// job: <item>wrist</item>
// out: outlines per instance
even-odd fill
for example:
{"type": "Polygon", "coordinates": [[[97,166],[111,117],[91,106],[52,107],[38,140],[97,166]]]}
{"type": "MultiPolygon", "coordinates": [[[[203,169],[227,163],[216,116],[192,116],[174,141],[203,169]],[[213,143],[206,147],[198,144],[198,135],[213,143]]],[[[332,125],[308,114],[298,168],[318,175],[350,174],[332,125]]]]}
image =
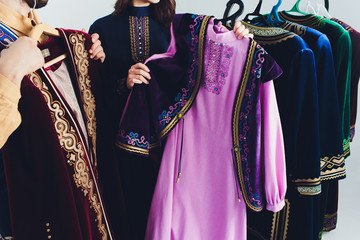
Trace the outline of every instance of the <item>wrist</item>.
{"type": "Polygon", "coordinates": [[[2,75],[19,87],[20,87],[22,79],[23,79],[24,75],[19,69],[16,69],[16,67],[12,67],[8,64],[0,59],[0,74],[2,75]]]}

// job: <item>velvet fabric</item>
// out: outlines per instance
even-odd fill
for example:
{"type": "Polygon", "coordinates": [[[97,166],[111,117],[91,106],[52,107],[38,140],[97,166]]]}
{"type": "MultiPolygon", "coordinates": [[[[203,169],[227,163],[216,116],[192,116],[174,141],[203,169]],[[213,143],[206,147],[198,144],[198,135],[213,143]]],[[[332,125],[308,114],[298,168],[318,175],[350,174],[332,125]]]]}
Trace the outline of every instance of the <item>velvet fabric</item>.
{"type": "MultiPolygon", "coordinates": [[[[152,71],[152,81],[144,92],[133,91],[132,96],[153,92],[152,84],[167,84],[163,91],[176,86],[170,82],[183,78],[184,86],[169,98],[171,106],[164,106],[164,110],[151,114],[155,129],[155,139],[167,137],[156,187],[149,216],[146,239],[246,239],[246,207],[255,211],[261,211],[264,206],[270,211],[279,211],[284,205],[284,197],[286,186],[283,140],[272,79],[277,78],[282,71],[275,62],[255,41],[247,39],[237,40],[233,32],[222,32],[219,26],[214,26],[212,18],[207,26],[208,16],[185,14],[175,16],[173,20],[173,37],[168,51],[164,54],[156,55],[150,58],[147,64],[152,71]],[[186,93],[195,91],[188,86],[194,81],[194,90],[199,86],[195,96],[187,98],[186,93]],[[162,125],[163,118],[168,120],[162,125]]],[[[152,100],[151,105],[142,107],[151,111],[158,110],[158,101],[152,100]]],[[[129,105],[128,111],[133,104],[129,105]]]]}
{"type": "Polygon", "coordinates": [[[274,83],[281,121],[284,137],[287,171],[287,177],[288,190],[286,196],[286,205],[280,213],[271,213],[264,211],[257,215],[248,210],[248,228],[249,232],[248,239],[316,239],[318,235],[320,210],[318,206],[318,197],[321,192],[320,169],[320,148],[318,91],[316,75],[315,58],[313,52],[302,38],[295,34],[280,28],[268,27],[259,27],[243,22],[244,26],[254,33],[254,38],[277,62],[284,72],[274,83]],[[301,226],[307,222],[306,228],[301,226]]]}
{"type": "Polygon", "coordinates": [[[352,51],[351,74],[351,83],[350,104],[351,112],[350,123],[351,127],[350,132],[351,130],[351,136],[350,140],[352,141],[354,137],[355,133],[355,128],[357,113],[358,86],[360,75],[360,69],[358,68],[358,64],[360,56],[360,33],[356,30],[347,24],[340,20],[335,18],[331,19],[331,20],[338,23],[345,29],[349,32],[352,46],[352,51]]]}
{"type": "Polygon", "coordinates": [[[46,61],[55,57],[60,53],[66,52],[67,56],[66,63],[70,72],[73,87],[86,127],[86,132],[80,131],[79,116],[75,115],[68,103],[56,87],[63,79],[51,79],[47,73],[57,68],[41,69],[25,77],[21,85],[21,98],[18,107],[22,117],[22,122],[18,129],[12,134],[3,149],[4,155],[4,165],[8,189],[13,237],[17,239],[94,239],[113,239],[102,198],[100,187],[97,177],[95,148],[96,144],[96,135],[95,102],[93,94],[93,82],[98,79],[96,63],[89,58],[88,51],[92,44],[91,38],[88,34],[77,31],[59,29],[62,38],[49,38],[47,42],[38,47],[50,54],[46,61]]]}
{"type": "Polygon", "coordinates": [[[339,101],[339,106],[341,117],[343,140],[344,157],[347,158],[350,154],[350,98],[351,74],[351,62],[352,58],[351,45],[351,40],[348,32],[338,24],[328,19],[315,15],[297,16],[288,14],[284,11],[278,13],[280,18],[306,26],[313,28],[327,35],[331,45],[334,59],[335,73],[337,84],[337,89],[339,101]]]}
{"type": "Polygon", "coordinates": [[[98,139],[97,154],[99,160],[98,167],[101,180],[104,184],[104,198],[106,203],[112,210],[109,214],[116,238],[144,239],[146,223],[157,175],[159,164],[146,157],[126,153],[128,152],[115,151],[115,137],[117,133],[119,121],[129,93],[126,83],[128,72],[131,66],[139,62],[143,62],[151,55],[165,52],[169,46],[170,38],[170,30],[154,19],[152,10],[152,6],[146,7],[137,7],[129,6],[124,12],[118,15],[111,14],[95,21],[91,26],[89,32],[99,34],[106,56],[101,74],[102,80],[96,85],[95,92],[97,104],[96,114],[98,123],[97,134],[98,139]],[[123,211],[119,204],[125,198],[127,215],[124,219],[123,211]],[[124,235],[122,230],[125,225],[129,235],[124,235]],[[140,44],[145,50],[140,54],[140,44]],[[123,197],[120,190],[114,190],[114,186],[117,189],[123,189],[123,197]],[[118,196],[114,196],[114,192],[118,192],[118,196]],[[128,222],[124,225],[124,220],[128,222]]]}

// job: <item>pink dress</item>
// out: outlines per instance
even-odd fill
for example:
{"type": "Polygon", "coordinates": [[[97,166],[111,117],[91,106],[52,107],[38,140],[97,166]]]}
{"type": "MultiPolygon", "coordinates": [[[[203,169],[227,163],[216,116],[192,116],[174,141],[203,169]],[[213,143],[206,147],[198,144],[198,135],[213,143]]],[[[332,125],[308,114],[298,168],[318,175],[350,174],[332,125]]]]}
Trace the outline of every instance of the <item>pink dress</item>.
{"type": "MultiPolygon", "coordinates": [[[[213,18],[207,29],[204,57],[204,72],[202,82],[194,104],[184,117],[169,134],[166,143],[148,220],[146,239],[163,240],[173,239],[178,240],[186,239],[195,240],[233,240],[246,239],[246,204],[242,196],[238,194],[233,162],[232,119],[234,102],[243,72],[249,47],[249,39],[237,40],[233,32],[221,32],[219,28],[213,24],[213,18]],[[177,176],[181,170],[181,178],[177,176]],[[182,159],[179,165],[180,154],[182,159]]],[[[259,137],[263,146],[263,155],[265,170],[263,178],[264,182],[266,199],[266,208],[271,211],[280,211],[284,205],[284,199],[286,191],[286,178],[284,150],[282,133],[274,89],[272,80],[261,84],[260,93],[261,124],[259,137]]],[[[177,51],[173,40],[167,53],[153,56],[150,60],[166,57],[171,57],[177,51]]]]}

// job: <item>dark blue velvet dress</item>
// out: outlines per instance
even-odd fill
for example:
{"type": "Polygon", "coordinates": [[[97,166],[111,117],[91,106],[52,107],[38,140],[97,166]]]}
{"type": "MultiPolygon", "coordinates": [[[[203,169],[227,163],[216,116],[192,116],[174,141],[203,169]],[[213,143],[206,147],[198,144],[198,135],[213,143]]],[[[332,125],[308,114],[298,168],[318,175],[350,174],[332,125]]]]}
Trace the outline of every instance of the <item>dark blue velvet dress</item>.
{"type": "Polygon", "coordinates": [[[130,239],[144,239],[147,217],[158,172],[159,164],[148,157],[142,157],[123,152],[115,148],[115,136],[117,132],[119,121],[125,105],[129,92],[126,86],[127,73],[131,66],[139,62],[143,62],[153,54],[165,53],[170,43],[170,28],[161,24],[154,19],[152,5],[148,7],[130,7],[123,13],[119,15],[109,15],[95,21],[90,28],[90,33],[98,33],[106,55],[102,77],[102,82],[96,86],[97,116],[98,125],[97,132],[97,141],[98,166],[100,178],[103,182],[104,196],[115,234],[120,238],[122,232],[117,233],[118,228],[123,228],[124,221],[119,215],[124,216],[124,212],[119,204],[124,198],[127,216],[127,220],[130,231],[130,239]],[[117,188],[118,196],[114,198],[114,184],[117,188]]]}

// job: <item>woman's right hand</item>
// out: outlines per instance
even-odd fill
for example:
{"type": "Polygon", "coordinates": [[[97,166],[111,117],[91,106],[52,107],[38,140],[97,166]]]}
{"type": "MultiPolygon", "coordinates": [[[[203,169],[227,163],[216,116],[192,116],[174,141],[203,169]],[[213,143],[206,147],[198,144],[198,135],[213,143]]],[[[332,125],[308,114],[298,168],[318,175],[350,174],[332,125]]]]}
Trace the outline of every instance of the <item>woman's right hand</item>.
{"type": "Polygon", "coordinates": [[[151,77],[149,73],[150,71],[148,67],[144,64],[142,63],[138,63],[130,67],[128,72],[127,83],[127,88],[131,90],[135,84],[141,84],[146,83],[144,84],[149,84],[149,79],[150,81],[151,77]]]}
{"type": "Polygon", "coordinates": [[[14,42],[10,45],[10,47],[1,51],[0,60],[0,74],[1,74],[20,87],[21,82],[24,76],[33,72],[40,68],[44,65],[44,58],[40,50],[37,45],[36,41],[28,37],[20,37],[14,42]]]}

